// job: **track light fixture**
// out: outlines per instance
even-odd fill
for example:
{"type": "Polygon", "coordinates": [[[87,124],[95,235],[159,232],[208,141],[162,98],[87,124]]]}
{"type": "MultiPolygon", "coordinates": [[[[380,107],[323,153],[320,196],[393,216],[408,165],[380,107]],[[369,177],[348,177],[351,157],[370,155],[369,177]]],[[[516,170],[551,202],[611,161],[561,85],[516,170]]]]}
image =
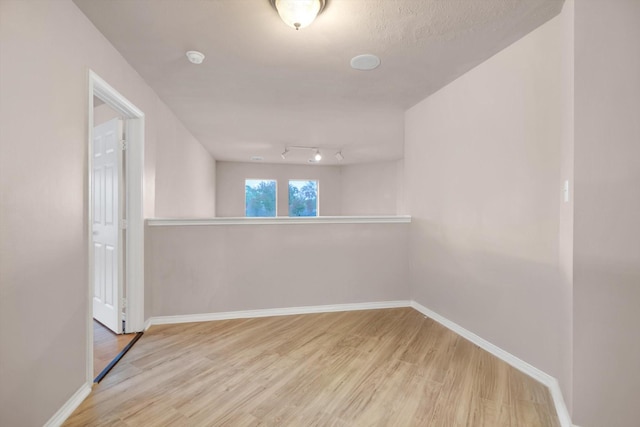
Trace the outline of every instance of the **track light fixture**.
{"type": "MultiPolygon", "coordinates": [[[[316,163],[321,161],[323,157],[318,147],[298,146],[286,146],[284,151],[281,154],[281,159],[285,160],[292,150],[312,150],[312,157],[308,160],[311,163],[316,163]]],[[[340,149],[334,155],[336,159],[340,162],[344,160],[344,157],[342,153],[342,149],[340,149]]]]}

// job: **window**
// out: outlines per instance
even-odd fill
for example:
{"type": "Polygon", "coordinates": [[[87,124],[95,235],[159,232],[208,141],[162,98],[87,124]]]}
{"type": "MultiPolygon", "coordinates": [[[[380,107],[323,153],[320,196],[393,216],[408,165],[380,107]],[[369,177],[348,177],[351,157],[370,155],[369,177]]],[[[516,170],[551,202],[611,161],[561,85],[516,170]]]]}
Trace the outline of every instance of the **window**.
{"type": "Polygon", "coordinates": [[[304,181],[300,180],[289,180],[289,216],[293,217],[298,216],[318,216],[318,182],[311,180],[304,181]]]}
{"type": "Polygon", "coordinates": [[[247,179],[245,182],[245,217],[276,217],[276,180],[255,180],[247,179]]]}

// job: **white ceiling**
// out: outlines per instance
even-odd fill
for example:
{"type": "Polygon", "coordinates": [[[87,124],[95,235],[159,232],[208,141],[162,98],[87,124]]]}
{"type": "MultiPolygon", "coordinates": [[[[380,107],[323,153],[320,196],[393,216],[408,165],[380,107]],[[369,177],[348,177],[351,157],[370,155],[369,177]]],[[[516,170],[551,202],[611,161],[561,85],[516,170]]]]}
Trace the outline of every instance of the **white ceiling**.
{"type": "Polygon", "coordinates": [[[318,146],[324,153],[323,164],[338,163],[333,154],[341,148],[347,163],[400,159],[403,155],[404,111],[559,13],[563,0],[329,0],[326,9],[310,27],[297,31],[285,25],[267,0],[74,0],[79,7],[140,74],[187,127],[218,160],[249,161],[252,156],[262,156],[265,162],[306,163],[309,155],[297,149],[285,162],[279,157],[286,145],[318,146]],[[381,66],[373,71],[355,71],[348,66],[352,56],[371,52],[381,58],[381,66]],[[184,55],[187,50],[199,50],[207,56],[200,67],[189,63],[184,55]]]}

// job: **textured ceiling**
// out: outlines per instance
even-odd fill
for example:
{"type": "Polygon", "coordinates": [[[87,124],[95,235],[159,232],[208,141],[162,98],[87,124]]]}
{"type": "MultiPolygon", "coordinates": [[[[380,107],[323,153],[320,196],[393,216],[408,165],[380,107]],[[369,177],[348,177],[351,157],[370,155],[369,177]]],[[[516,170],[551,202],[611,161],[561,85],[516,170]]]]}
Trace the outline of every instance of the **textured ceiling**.
{"type": "Polygon", "coordinates": [[[284,162],[279,155],[287,145],[317,146],[324,150],[325,158],[321,163],[337,163],[332,153],[342,148],[346,163],[363,162],[403,158],[404,111],[559,13],[563,0],[330,0],[324,11],[310,27],[297,31],[285,25],[267,0],[74,0],[79,7],[169,106],[186,126],[218,160],[248,161],[252,156],[262,156],[265,162],[305,163],[309,155],[298,150],[284,162]],[[373,71],[355,71],[348,66],[352,56],[371,52],[381,58],[381,66],[373,71]],[[199,50],[207,56],[200,67],[189,63],[184,55],[187,50],[199,50]]]}

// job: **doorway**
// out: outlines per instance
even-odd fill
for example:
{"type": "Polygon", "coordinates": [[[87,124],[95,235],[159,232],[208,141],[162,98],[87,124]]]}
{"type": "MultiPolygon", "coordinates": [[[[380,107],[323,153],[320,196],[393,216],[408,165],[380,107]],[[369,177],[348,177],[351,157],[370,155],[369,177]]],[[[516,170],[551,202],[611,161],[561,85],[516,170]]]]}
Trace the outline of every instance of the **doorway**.
{"type": "Polygon", "coordinates": [[[112,87],[93,72],[89,70],[88,153],[88,191],[87,216],[89,242],[88,261],[87,372],[87,382],[99,381],[140,336],[143,328],[144,263],[143,244],[143,185],[144,155],[144,114],[112,87]],[[94,374],[103,367],[99,376],[94,374]],[[116,358],[110,362],[111,355],[116,358]]]}

